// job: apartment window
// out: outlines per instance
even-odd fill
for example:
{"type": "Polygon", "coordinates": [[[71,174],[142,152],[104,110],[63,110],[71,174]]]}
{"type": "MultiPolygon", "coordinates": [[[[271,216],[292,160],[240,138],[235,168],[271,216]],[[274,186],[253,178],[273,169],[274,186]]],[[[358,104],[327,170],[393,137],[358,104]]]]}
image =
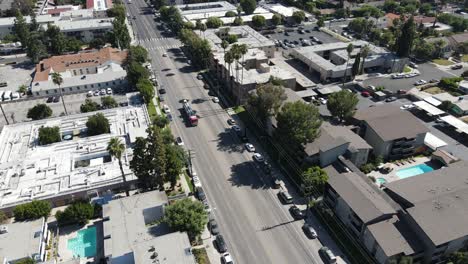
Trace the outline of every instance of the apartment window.
{"type": "Polygon", "coordinates": [[[115,81],[112,81],[112,84],[115,85],[116,84],[115,81]]]}
{"type": "Polygon", "coordinates": [[[110,83],[106,82],[106,86],[109,86],[109,84],[110,83]]]}
{"type": "Polygon", "coordinates": [[[88,88],[87,85],[84,85],[84,88],[87,89],[88,88]]]}
{"type": "Polygon", "coordinates": [[[89,70],[90,69],[86,68],[86,73],[89,74],[89,70]]]}
{"type": "Polygon", "coordinates": [[[76,75],[77,75],[77,74],[76,70],[73,70],[73,74],[76,75]]]}
{"type": "Polygon", "coordinates": [[[49,91],[48,90],[44,91],[47,93],[45,94],[49,94],[49,91]]]}
{"type": "Polygon", "coordinates": [[[57,93],[58,92],[57,89],[54,89],[54,93],[57,93]]]}
{"type": "Polygon", "coordinates": [[[77,90],[80,90],[80,86],[77,86],[77,90]]]}
{"type": "MultiPolygon", "coordinates": [[[[61,88],[62,90],[63,93],[65,90],[65,88],[61,88]]],[[[70,87],[70,89],[71,89],[71,88],[70,87]]]]}
{"type": "Polygon", "coordinates": [[[72,87],[69,87],[69,90],[72,91],[73,90],[72,87]]]}
{"type": "Polygon", "coordinates": [[[36,92],[36,95],[39,96],[39,92],[36,92]]]}
{"type": "Polygon", "coordinates": [[[94,84],[91,84],[91,88],[94,88],[94,84]]]}
{"type": "Polygon", "coordinates": [[[84,70],[80,69],[80,74],[83,75],[83,71],[84,70]]]}
{"type": "Polygon", "coordinates": [[[101,87],[101,84],[99,82],[98,87],[101,87]]]}

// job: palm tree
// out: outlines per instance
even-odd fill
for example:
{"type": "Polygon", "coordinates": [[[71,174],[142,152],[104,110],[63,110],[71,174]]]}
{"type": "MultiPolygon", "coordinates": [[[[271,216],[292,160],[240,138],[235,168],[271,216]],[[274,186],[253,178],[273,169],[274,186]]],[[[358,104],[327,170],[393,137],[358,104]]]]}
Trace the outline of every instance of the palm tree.
{"type": "Polygon", "coordinates": [[[351,43],[347,46],[346,50],[348,55],[346,66],[344,73],[342,85],[344,86],[344,84],[346,79],[347,69],[349,65],[349,60],[351,56],[352,50],[353,52],[354,47],[352,43],[351,43]]]}
{"type": "Polygon", "coordinates": [[[244,55],[247,54],[248,50],[247,46],[246,44],[242,44],[240,45],[239,46],[238,51],[242,57],[242,65],[241,72],[242,70],[241,77],[241,82],[243,82],[243,76],[244,66],[243,68],[245,60],[244,59],[244,55]]]}
{"type": "Polygon", "coordinates": [[[66,115],[69,115],[68,114],[64,100],[63,95],[63,93],[61,87],[62,82],[63,84],[63,79],[60,73],[58,72],[54,72],[53,71],[52,76],[53,83],[59,87],[60,94],[62,102],[64,109],[66,115]]]}
{"type": "Polygon", "coordinates": [[[125,145],[121,142],[119,138],[115,137],[114,137],[110,139],[110,140],[107,147],[107,150],[111,156],[115,157],[118,161],[120,169],[122,175],[123,183],[125,187],[126,196],[129,196],[129,192],[127,186],[127,182],[122,163],[122,154],[124,153],[125,149],[125,145]]]}
{"type": "Polygon", "coordinates": [[[232,94],[232,89],[231,72],[231,66],[234,61],[234,58],[233,53],[230,49],[226,54],[224,58],[225,62],[228,63],[228,72],[226,76],[228,79],[229,84],[230,86],[230,91],[232,94]]]}
{"type": "MultiPolygon", "coordinates": [[[[229,44],[226,40],[223,40],[221,44],[221,46],[223,49],[224,57],[226,57],[226,48],[228,48],[229,44]]],[[[226,61],[225,59],[224,67],[226,67],[226,61]]]]}
{"type": "Polygon", "coordinates": [[[360,52],[362,60],[362,63],[360,68],[358,72],[361,74],[364,72],[365,61],[368,55],[369,55],[370,49],[368,45],[366,45],[361,48],[360,52]]]}

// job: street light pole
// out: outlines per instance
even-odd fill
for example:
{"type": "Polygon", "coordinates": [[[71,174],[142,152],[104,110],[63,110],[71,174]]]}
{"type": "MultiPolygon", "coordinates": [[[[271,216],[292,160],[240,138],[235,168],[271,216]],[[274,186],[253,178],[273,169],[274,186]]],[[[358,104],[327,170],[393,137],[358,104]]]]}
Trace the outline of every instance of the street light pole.
{"type": "Polygon", "coordinates": [[[9,124],[9,122],[7,118],[3,108],[2,105],[3,104],[0,104],[0,108],[3,115],[7,124],[8,126],[9,124]]]}

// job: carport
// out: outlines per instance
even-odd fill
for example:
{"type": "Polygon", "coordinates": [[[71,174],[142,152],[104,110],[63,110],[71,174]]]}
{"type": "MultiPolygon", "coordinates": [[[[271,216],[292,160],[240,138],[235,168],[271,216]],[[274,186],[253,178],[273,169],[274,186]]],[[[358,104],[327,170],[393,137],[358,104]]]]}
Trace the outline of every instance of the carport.
{"type": "Polygon", "coordinates": [[[324,96],[328,96],[330,94],[341,91],[342,89],[337,85],[332,85],[330,86],[322,87],[315,90],[321,95],[324,96]]]}
{"type": "Polygon", "coordinates": [[[316,92],[311,89],[305,89],[307,90],[297,91],[296,92],[296,93],[299,97],[304,98],[313,97],[311,96],[316,96],[317,94],[316,92]]]}
{"type": "Polygon", "coordinates": [[[441,103],[442,102],[432,97],[425,97],[427,98],[422,99],[426,102],[432,105],[437,107],[437,105],[438,107],[441,103]]]}
{"type": "Polygon", "coordinates": [[[451,115],[450,115],[439,118],[448,124],[454,127],[462,133],[464,133],[468,135],[468,124],[467,124],[455,117],[451,115]]]}
{"type": "Polygon", "coordinates": [[[425,111],[428,115],[433,116],[438,116],[444,114],[445,112],[424,101],[417,101],[419,102],[414,102],[413,104],[420,109],[425,111]]]}

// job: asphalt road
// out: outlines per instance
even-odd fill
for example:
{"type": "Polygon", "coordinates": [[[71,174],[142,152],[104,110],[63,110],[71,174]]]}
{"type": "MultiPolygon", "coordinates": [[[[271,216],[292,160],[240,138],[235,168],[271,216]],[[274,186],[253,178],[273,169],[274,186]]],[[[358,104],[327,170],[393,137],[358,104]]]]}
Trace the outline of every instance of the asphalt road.
{"type": "MultiPolygon", "coordinates": [[[[281,205],[277,197],[277,191],[271,189],[264,176],[252,160],[251,154],[245,151],[242,144],[226,123],[229,116],[221,106],[212,102],[206,91],[202,88],[203,83],[196,79],[196,73],[187,63],[181,51],[173,46],[178,45],[178,41],[168,36],[162,35],[157,29],[151,15],[139,15],[133,23],[133,29],[141,40],[136,41],[149,49],[154,71],[162,85],[166,87],[165,103],[170,107],[174,117],[171,127],[176,136],[181,136],[185,143],[185,147],[194,152],[193,164],[202,182],[214,215],[227,242],[228,248],[237,263],[269,264],[274,263],[323,263],[318,254],[318,250],[321,246],[320,240],[308,240],[301,231],[302,221],[294,221],[288,211],[289,206],[281,205]],[[189,99],[200,117],[198,127],[188,127],[181,113],[180,99],[189,99]],[[168,57],[162,57],[165,52],[168,57]]],[[[317,223],[311,218],[322,242],[340,255],[339,251],[334,243],[317,223]]],[[[127,4],[127,10],[132,16],[144,8],[145,4],[143,0],[133,0],[131,4],[127,4]]],[[[258,148],[258,144],[252,143],[258,148]]]]}

